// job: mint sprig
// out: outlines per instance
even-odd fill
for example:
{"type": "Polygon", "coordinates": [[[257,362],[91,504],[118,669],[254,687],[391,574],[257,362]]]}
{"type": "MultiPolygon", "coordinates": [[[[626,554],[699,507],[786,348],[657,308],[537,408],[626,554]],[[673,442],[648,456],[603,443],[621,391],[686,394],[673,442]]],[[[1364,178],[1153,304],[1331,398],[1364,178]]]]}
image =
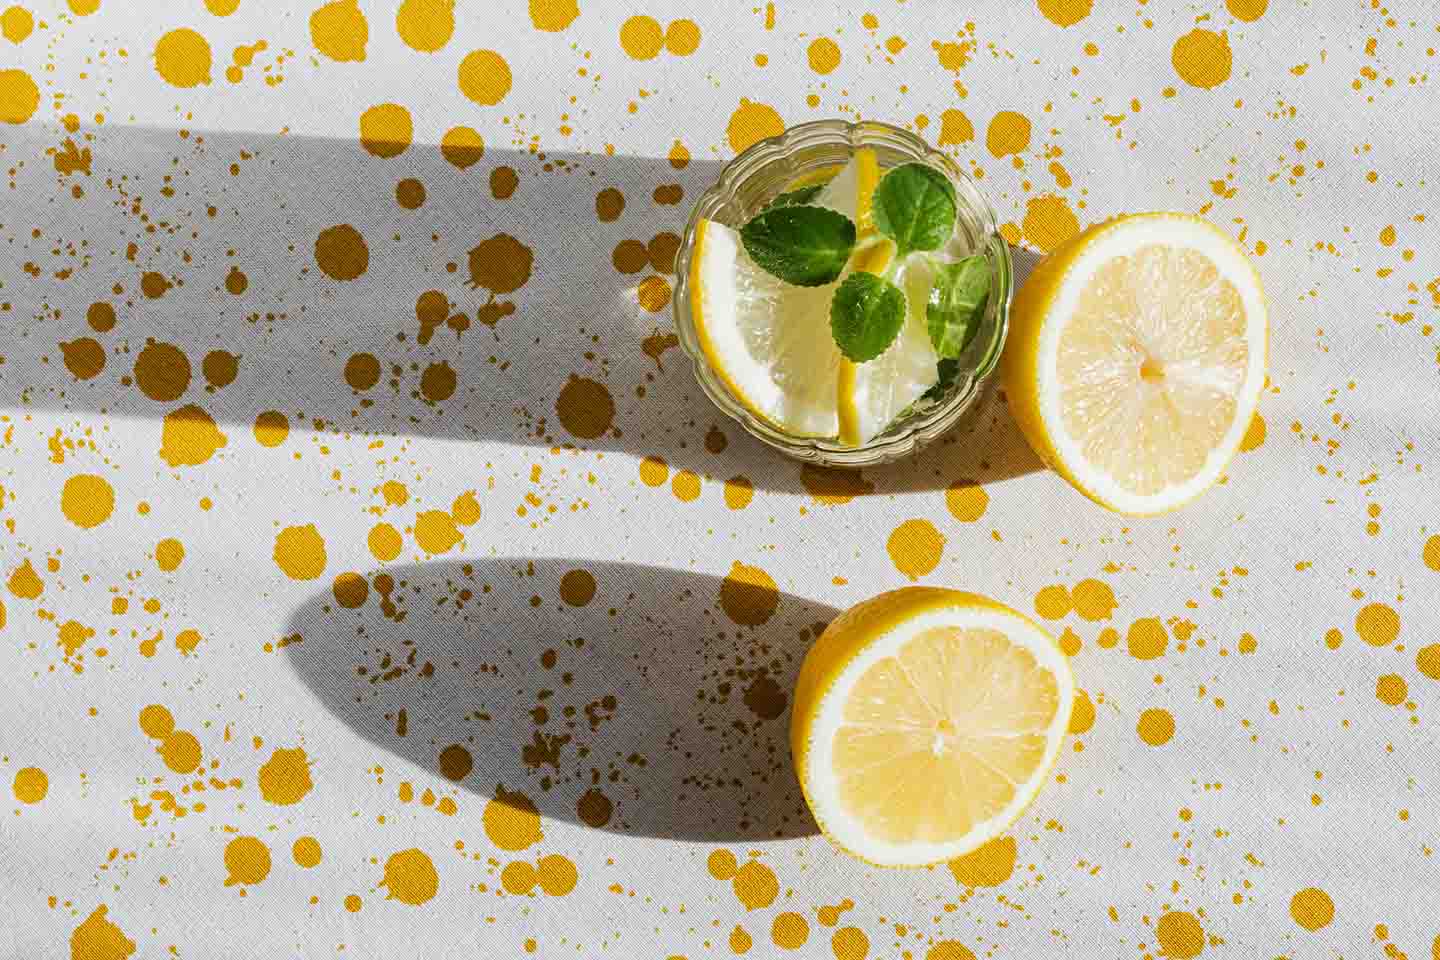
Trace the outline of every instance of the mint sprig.
{"type": "Polygon", "coordinates": [[[865,272],[854,272],[842,282],[832,299],[830,312],[832,336],[841,353],[852,362],[863,363],[873,359],[885,351],[898,335],[906,316],[906,300],[903,292],[886,278],[865,272]]]}
{"type": "Polygon", "coordinates": [[[944,244],[953,233],[957,210],[954,187],[946,176],[937,169],[921,163],[907,163],[890,170],[880,181],[874,193],[872,206],[875,223],[880,232],[892,238],[897,245],[896,260],[902,259],[912,252],[935,250],[944,244]]]}
{"type": "Polygon", "coordinates": [[[943,358],[958,358],[977,332],[987,302],[990,283],[989,262],[982,253],[957,262],[936,264],[934,285],[931,289],[926,309],[929,337],[938,355],[943,358]]]}
{"type": "Polygon", "coordinates": [[[834,282],[842,273],[854,248],[856,237],[855,224],[842,214],[826,208],[806,205],[787,205],[763,210],[740,230],[743,245],[754,262],[767,272],[790,284],[807,287],[821,286],[834,282]]]}

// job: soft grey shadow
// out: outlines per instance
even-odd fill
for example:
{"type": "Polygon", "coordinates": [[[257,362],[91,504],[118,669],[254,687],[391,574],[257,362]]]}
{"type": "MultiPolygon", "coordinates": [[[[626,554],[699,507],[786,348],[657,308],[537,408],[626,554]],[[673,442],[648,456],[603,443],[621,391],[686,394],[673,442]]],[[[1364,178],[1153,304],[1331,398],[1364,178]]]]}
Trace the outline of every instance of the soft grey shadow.
{"type": "MultiPolygon", "coordinates": [[[[708,403],[672,335],[671,312],[647,297],[674,286],[672,251],[695,199],[715,179],[721,162],[694,158],[680,169],[664,158],[533,152],[490,146],[465,170],[447,161],[436,145],[416,143],[385,159],[348,140],[113,126],[73,134],[27,125],[7,132],[6,153],[17,166],[8,223],[36,223],[6,249],[6,364],[0,368],[0,404],[157,419],[193,403],[218,421],[234,443],[246,442],[259,414],[276,410],[296,429],[351,436],[419,435],[548,447],[567,446],[665,458],[673,467],[721,478],[743,473],[759,488],[798,493],[806,488],[801,468],[755,441],[708,403]],[[343,224],[363,238],[368,262],[355,279],[337,279],[320,268],[316,245],[323,233],[343,224]],[[155,398],[137,386],[136,363],[149,341],[179,347],[191,373],[155,398]],[[93,330],[86,317],[95,302],[114,308],[114,328],[93,330]],[[403,180],[423,184],[424,203],[407,210],[396,191],[403,180]],[[429,304],[443,304],[432,325],[421,322],[421,297],[433,291],[429,304]],[[93,362],[65,362],[83,337],[93,362]],[[602,211],[604,191],[618,191],[625,204],[602,211]],[[533,258],[527,279],[515,269],[523,247],[533,258]],[[230,379],[216,350],[239,357],[230,379]],[[103,370],[92,373],[97,349],[106,356],[103,370]]],[[[939,489],[958,479],[995,480],[1039,468],[1003,410],[984,404],[967,425],[917,457],[865,473],[878,492],[939,489]]]]}
{"type": "Polygon", "coordinates": [[[353,604],[358,588],[320,591],[292,616],[286,650],[293,668],[335,720],[373,743],[483,798],[527,796],[542,815],[627,834],[705,841],[759,840],[815,834],[793,771],[788,743],[788,695],[810,643],[838,611],[803,598],[735,586],[710,575],[641,565],[521,556],[388,567],[366,577],[365,600],[356,608],[343,607],[337,594],[353,604]],[[756,625],[738,627],[724,611],[738,605],[756,625]]]}

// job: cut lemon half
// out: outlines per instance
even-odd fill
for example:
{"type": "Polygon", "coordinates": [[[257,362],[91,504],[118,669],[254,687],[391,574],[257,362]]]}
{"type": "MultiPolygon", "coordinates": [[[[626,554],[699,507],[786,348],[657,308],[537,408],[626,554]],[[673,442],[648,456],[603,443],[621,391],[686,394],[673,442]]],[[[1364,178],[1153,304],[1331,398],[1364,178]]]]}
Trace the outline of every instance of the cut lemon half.
{"type": "Polygon", "coordinates": [[[1037,795],[1056,758],[1069,722],[1075,689],[1065,656],[1044,630],[1022,615],[985,597],[938,588],[908,587],[860,603],[832,622],[808,653],[798,678],[792,711],[791,745],[803,793],[823,833],[841,848],[878,866],[926,866],[965,854],[1001,834],[1037,795]]]}
{"type": "Polygon", "coordinates": [[[812,288],[789,285],[765,272],[750,259],[737,232],[713,220],[701,219],[697,225],[689,278],[692,316],[701,349],[714,372],[745,409],[782,432],[797,437],[835,437],[838,427],[835,398],[839,355],[830,330],[829,304],[838,283],[812,288]]]}
{"type": "Polygon", "coordinates": [[[1184,505],[1216,481],[1237,451],[1252,420],[1264,384],[1269,318],[1259,276],[1241,247],[1204,219],[1182,214],[1154,213],[1125,216],[1090,228],[1065,243],[1036,268],[1014,301],[1002,368],[1012,412],[1036,453],[1077,488],[1107,508],[1131,514],[1157,514],[1184,505]]]}

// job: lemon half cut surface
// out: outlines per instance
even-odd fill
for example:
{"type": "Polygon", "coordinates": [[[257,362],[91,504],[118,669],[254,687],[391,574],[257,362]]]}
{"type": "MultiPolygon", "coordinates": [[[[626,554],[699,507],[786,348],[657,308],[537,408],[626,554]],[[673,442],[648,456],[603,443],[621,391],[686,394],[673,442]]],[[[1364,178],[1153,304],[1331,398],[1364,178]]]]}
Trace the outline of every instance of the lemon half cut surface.
{"type": "Polygon", "coordinates": [[[1069,720],[1075,694],[1068,663],[1052,637],[1022,614],[981,596],[940,588],[906,587],[860,603],[832,622],[808,653],[797,683],[791,720],[791,746],[804,796],[823,833],[841,848],[878,866],[923,866],[961,856],[1001,834],[1037,795],[1057,757],[1069,720]]]}
{"type": "Polygon", "coordinates": [[[1254,415],[1265,380],[1269,316],[1259,276],[1241,247],[1205,219],[1183,214],[1153,213],[1121,217],[1084,230],[1039,264],[1015,299],[1002,367],[1011,409],[1035,452],[1078,489],[1106,507],[1130,514],[1159,514],[1188,502],[1216,481],[1239,448],[1254,415]]]}

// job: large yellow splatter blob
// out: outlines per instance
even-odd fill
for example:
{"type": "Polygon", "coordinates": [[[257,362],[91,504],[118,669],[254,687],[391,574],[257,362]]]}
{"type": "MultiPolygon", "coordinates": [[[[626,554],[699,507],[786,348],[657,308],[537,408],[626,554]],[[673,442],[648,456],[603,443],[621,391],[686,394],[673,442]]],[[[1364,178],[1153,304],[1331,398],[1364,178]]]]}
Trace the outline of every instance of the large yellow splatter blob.
{"type": "Polygon", "coordinates": [[[1242,21],[1251,22],[1258,20],[1264,15],[1268,7],[1269,0],[1226,0],[1226,6],[1231,15],[1242,21]]]}
{"type": "Polygon", "coordinates": [[[1031,138],[1032,125],[1029,119],[1023,114],[1012,111],[1000,111],[992,119],[987,129],[986,144],[990,153],[997,158],[1019,153],[1028,148],[1031,138]]]}
{"type": "Polygon", "coordinates": [[[1067,28],[1080,22],[1090,14],[1093,4],[1093,0],[1038,0],[1038,5],[1041,13],[1051,22],[1063,28],[1067,28]]]}
{"type": "Polygon", "coordinates": [[[1064,198],[1052,194],[1031,198],[1027,203],[1027,210],[1022,224],[1025,240],[1032,246],[1046,253],[1052,252],[1067,240],[1078,234],[1080,229],[1077,217],[1064,198]]]}
{"type": "Polygon", "coordinates": [[[299,747],[292,749],[281,748],[274,750],[269,761],[260,768],[258,778],[261,795],[268,802],[279,805],[290,805],[300,802],[313,788],[306,751],[299,747]]]}
{"type": "Polygon", "coordinates": [[[620,33],[621,46],[630,57],[637,60],[648,60],[657,56],[664,44],[664,33],[659,22],[652,17],[644,15],[637,15],[629,18],[621,24],[620,33]]]}
{"type": "Polygon", "coordinates": [[[1178,960],[1189,960],[1200,955],[1205,946],[1205,936],[1202,928],[1193,914],[1182,911],[1172,911],[1161,916],[1156,927],[1156,938],[1164,956],[1178,960]]]}
{"type": "Polygon", "coordinates": [[[138,716],[138,722],[141,730],[148,736],[155,739],[162,739],[168,736],[174,730],[175,722],[172,714],[167,708],[160,704],[151,704],[142,708],[138,716]]]}
{"type": "Polygon", "coordinates": [[[536,29],[547,32],[559,32],[568,27],[580,14],[577,0],[529,0],[529,14],[532,24],[536,29]]]}
{"type": "Polygon", "coordinates": [[[82,529],[91,529],[106,521],[112,514],[115,502],[114,491],[109,482],[99,475],[91,474],[77,474],[67,479],[62,489],[61,508],[67,519],[82,529]]]}
{"type": "Polygon", "coordinates": [[[823,75],[829,74],[838,67],[841,61],[841,51],[835,41],[827,37],[821,37],[814,40],[807,49],[807,58],[810,68],[817,73],[823,75]]]}
{"type": "Polygon", "coordinates": [[[1168,710],[1161,708],[1151,708],[1142,712],[1137,723],[1137,734],[1143,742],[1151,746],[1161,746],[1169,742],[1175,732],[1175,722],[1173,716],[1168,710]]]}
{"type": "Polygon", "coordinates": [[[341,281],[351,281],[364,274],[369,267],[369,250],[362,234],[350,224],[341,224],[323,230],[318,234],[314,252],[317,263],[325,274],[333,279],[341,281]]]}
{"type": "Polygon", "coordinates": [[[194,29],[178,28],[165,33],[157,42],[154,52],[155,69],[167,83],[180,88],[189,88],[209,83],[211,78],[212,53],[208,41],[194,29]]]}
{"type": "Polygon", "coordinates": [[[325,541],[313,523],[286,527],[277,535],[272,555],[278,567],[291,579],[303,581],[316,579],[323,574],[327,561],[325,541]]]}
{"type": "Polygon", "coordinates": [[[1043,618],[1054,620],[1063,618],[1070,613],[1073,608],[1073,601],[1069,591],[1064,585],[1051,585],[1043,588],[1036,594],[1034,604],[1037,614],[1043,618]]]}
{"type": "Polygon", "coordinates": [[[19,802],[29,805],[38,803],[44,799],[48,792],[48,777],[44,771],[36,767],[26,767],[17,771],[13,781],[12,788],[15,797],[19,802]]]}
{"type": "Polygon", "coordinates": [[[253,836],[238,836],[228,843],[224,852],[224,861],[227,873],[225,886],[258,884],[268,876],[271,868],[271,857],[269,847],[258,838],[253,836]]]}
{"type": "Polygon", "coordinates": [[[29,120],[38,107],[40,97],[38,88],[33,80],[25,71],[17,69],[0,70],[0,121],[19,125],[29,120]]]}
{"type": "Polygon", "coordinates": [[[235,13],[239,6],[240,0],[204,0],[207,11],[218,17],[224,17],[235,13]]]}
{"type": "Polygon", "coordinates": [[[736,561],[720,585],[718,600],[723,611],[735,624],[743,626],[759,626],[768,621],[777,609],[779,598],[778,588],[774,580],[763,569],[736,561]]]}
{"type": "Polygon", "coordinates": [[[967,887],[986,887],[999,885],[1007,881],[1013,873],[1017,855],[1017,845],[1013,837],[1005,835],[988,842],[970,853],[950,861],[947,865],[958,884],[967,887]]]}
{"type": "Polygon", "coordinates": [[[767,104],[754,102],[746,98],[742,98],[738,107],[732,114],[727,125],[727,139],[732,149],[738,153],[764,138],[779,135],[785,130],[784,121],[776,110],[767,104]]]}
{"type": "Polygon", "coordinates": [[[100,4],[100,0],[68,0],[68,5],[71,11],[77,15],[82,16],[90,15],[98,11],[100,4]]]}
{"type": "Polygon", "coordinates": [[[288,436],[290,427],[288,418],[282,412],[270,410],[258,414],[254,423],[253,431],[256,441],[263,447],[272,448],[283,444],[288,436]]]}
{"type": "Polygon", "coordinates": [[[917,580],[933,571],[941,561],[946,540],[929,520],[921,518],[915,518],[903,522],[894,529],[887,541],[886,548],[896,569],[912,580],[917,580]]]}
{"type": "Polygon", "coordinates": [[[1072,593],[1075,609],[1081,618],[1091,622],[1096,622],[1110,619],[1114,610],[1118,605],[1112,588],[1106,582],[1090,578],[1081,581],[1073,588],[1072,593]]]}
{"type": "Polygon", "coordinates": [[[972,141],[975,135],[973,124],[969,118],[962,110],[951,108],[943,111],[941,115],[941,126],[937,142],[939,146],[957,145],[972,141]]]}
{"type": "Polygon", "coordinates": [[[443,158],[460,170],[468,168],[484,157],[484,143],[482,135],[469,126],[457,126],[447,130],[441,139],[440,148],[443,158]]]}
{"type": "Polygon", "coordinates": [[[1331,923],[1334,917],[1335,906],[1331,897],[1322,889],[1312,887],[1298,891],[1292,898],[1290,904],[1290,913],[1296,924],[1309,931],[1318,931],[1331,923]]]}
{"type": "Polygon", "coordinates": [[[492,50],[476,50],[467,55],[461,62],[458,69],[458,86],[463,95],[475,103],[488,106],[500,103],[510,91],[513,80],[510,68],[503,56],[492,50]]]}
{"type": "Polygon", "coordinates": [[[548,896],[563,896],[572,891],[578,882],[578,871],[574,863],[565,856],[558,854],[550,854],[539,859],[536,868],[536,880],[548,896]]]}
{"type": "Polygon", "coordinates": [[[401,104],[384,103],[367,108],[360,116],[359,124],[361,143],[366,151],[381,158],[390,158],[403,153],[411,144],[413,137],[413,122],[409,110],[401,104]]]}
{"type": "Polygon", "coordinates": [[[11,5],[0,16],[0,31],[6,39],[17,45],[29,37],[34,28],[34,17],[27,9],[18,5],[11,5]]]}
{"type": "Polygon", "coordinates": [[[1162,622],[1157,618],[1142,618],[1133,623],[1127,635],[1127,644],[1130,654],[1138,659],[1147,660],[1154,659],[1164,654],[1168,646],[1169,637],[1162,622]]]}
{"type": "Polygon", "coordinates": [[[769,907],[775,900],[779,892],[779,884],[775,874],[768,866],[756,860],[751,860],[738,869],[732,880],[732,889],[737,898],[748,911],[769,907]]]}
{"type": "Polygon", "coordinates": [[[108,906],[101,904],[73,932],[70,939],[71,957],[86,960],[124,960],[134,954],[138,944],[126,936],[121,928],[107,919],[108,906]]]}
{"type": "Polygon", "coordinates": [[[368,23],[359,7],[358,0],[334,0],[314,11],[309,20],[312,43],[321,54],[340,62],[365,61],[368,38],[368,23]]]}
{"type": "Polygon", "coordinates": [[[202,752],[198,739],[189,731],[179,730],[172,730],[163,740],[158,750],[167,768],[177,773],[186,774],[193,772],[200,764],[202,752]]]}
{"type": "Polygon", "coordinates": [[[439,510],[423,511],[417,516],[414,527],[414,533],[417,544],[428,554],[437,555],[446,553],[461,541],[462,535],[457,528],[453,517],[448,512],[439,510]]]}
{"type": "Polygon", "coordinates": [[[393,560],[398,556],[403,548],[403,540],[398,530],[390,524],[382,522],[376,524],[371,530],[367,538],[367,544],[373,556],[384,563],[393,560]]]}
{"type": "Polygon", "coordinates": [[[1189,85],[1205,89],[1216,87],[1228,79],[1232,68],[1232,54],[1227,34],[1197,28],[1177,39],[1172,50],[1172,63],[1178,75],[1189,85]]]}
{"type": "Polygon", "coordinates": [[[444,47],[452,37],[455,27],[454,0],[405,0],[398,8],[395,21],[397,32],[402,40],[411,48],[421,52],[432,53],[444,47]]]}
{"type": "Polygon", "coordinates": [[[39,597],[44,589],[44,583],[38,575],[28,557],[12,573],[7,584],[9,590],[15,596],[24,599],[34,599],[39,597]]]}
{"type": "Polygon", "coordinates": [[[389,890],[388,897],[413,906],[424,904],[434,897],[438,890],[439,881],[438,874],[429,856],[419,849],[413,848],[393,854],[387,861],[384,868],[384,878],[380,883],[389,890]]]}
{"type": "Polygon", "coordinates": [[[316,837],[305,835],[296,839],[292,847],[292,857],[297,865],[308,869],[319,865],[322,860],[323,854],[322,848],[316,837]]]}
{"type": "Polygon", "coordinates": [[[772,922],[771,937],[776,946],[789,950],[797,950],[803,947],[809,936],[809,925],[804,916],[796,912],[788,911],[777,915],[772,922]]]}
{"type": "Polygon", "coordinates": [[[687,56],[695,52],[701,41],[701,32],[699,26],[691,19],[678,19],[671,22],[666,28],[664,42],[666,50],[672,54],[679,56],[687,56]]]}
{"type": "Polygon", "coordinates": [[[1373,646],[1382,647],[1395,643],[1400,633],[1401,623],[1399,613],[1385,603],[1375,602],[1365,606],[1357,614],[1355,624],[1356,630],[1362,640],[1373,646]]]}
{"type": "Polygon", "coordinates": [[[162,427],[161,458],[172,467],[187,466],[197,466],[206,462],[221,448],[227,445],[227,436],[218,429],[215,420],[205,411],[197,405],[186,405],[165,416],[162,427]]]}
{"type": "Polygon", "coordinates": [[[540,816],[534,803],[523,793],[506,791],[503,787],[497,787],[496,796],[487,803],[482,815],[482,825],[488,839],[500,849],[512,852],[522,850],[543,839],[540,816]]]}

